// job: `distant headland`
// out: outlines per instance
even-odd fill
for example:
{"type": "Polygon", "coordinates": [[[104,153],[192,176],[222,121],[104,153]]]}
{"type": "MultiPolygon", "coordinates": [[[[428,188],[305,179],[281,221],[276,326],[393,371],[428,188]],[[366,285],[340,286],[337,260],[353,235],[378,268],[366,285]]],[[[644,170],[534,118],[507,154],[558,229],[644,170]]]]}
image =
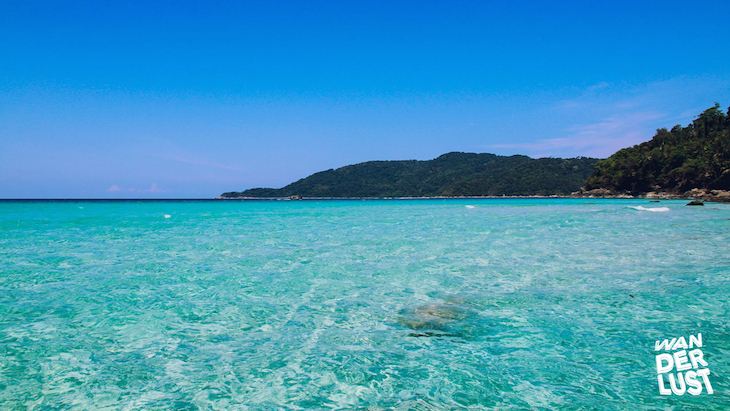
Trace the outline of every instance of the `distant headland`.
{"type": "Polygon", "coordinates": [[[598,158],[574,158],[570,159],[550,158],[533,159],[524,155],[500,156],[493,154],[484,154],[451,152],[429,161],[408,160],[404,161],[371,161],[319,172],[279,189],[257,188],[239,192],[224,193],[220,198],[261,197],[289,197],[294,196],[328,198],[397,197],[438,197],[493,196],[568,195],[582,186],[593,170],[598,158]]]}
{"type": "Polygon", "coordinates": [[[703,199],[713,201],[730,201],[730,107],[727,115],[721,111],[717,102],[714,107],[707,109],[685,128],[677,124],[671,130],[659,129],[651,141],[618,151],[607,159],[585,158],[544,158],[534,159],[523,155],[501,156],[493,154],[452,152],[431,160],[371,161],[319,172],[280,188],[256,188],[243,191],[223,193],[218,199],[311,198],[432,198],[455,197],[533,197],[684,198],[703,199]]]}

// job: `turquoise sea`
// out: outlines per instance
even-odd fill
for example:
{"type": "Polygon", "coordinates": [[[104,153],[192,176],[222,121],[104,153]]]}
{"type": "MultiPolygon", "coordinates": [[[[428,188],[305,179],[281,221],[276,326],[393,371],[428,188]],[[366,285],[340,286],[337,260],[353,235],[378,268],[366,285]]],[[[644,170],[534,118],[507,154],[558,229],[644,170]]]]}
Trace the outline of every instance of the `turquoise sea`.
{"type": "Polygon", "coordinates": [[[686,201],[553,199],[269,201],[126,201],[0,202],[0,410],[200,410],[345,409],[388,410],[499,409],[583,410],[730,409],[730,203],[687,208],[686,201]],[[655,341],[701,335],[702,351],[713,393],[659,395],[655,341]]]}

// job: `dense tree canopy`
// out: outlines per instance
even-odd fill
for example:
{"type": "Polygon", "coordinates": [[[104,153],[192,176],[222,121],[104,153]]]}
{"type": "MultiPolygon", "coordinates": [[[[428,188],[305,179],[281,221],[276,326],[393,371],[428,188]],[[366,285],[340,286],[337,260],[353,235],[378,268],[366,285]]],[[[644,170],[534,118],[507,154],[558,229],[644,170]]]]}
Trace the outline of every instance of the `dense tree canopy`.
{"type": "Polygon", "coordinates": [[[595,171],[587,180],[585,188],[589,190],[599,188],[635,194],[657,190],[681,192],[696,188],[730,190],[730,108],[726,116],[716,103],[714,107],[707,109],[686,127],[678,125],[669,130],[665,128],[659,129],[651,141],[620,150],[610,157],[597,163],[595,171]]]}
{"type": "Polygon", "coordinates": [[[309,197],[421,197],[446,196],[557,195],[566,195],[578,189],[592,171],[597,160],[592,158],[575,158],[571,159],[549,158],[533,159],[526,156],[500,156],[492,154],[481,154],[452,152],[428,161],[371,161],[316,173],[280,189],[260,188],[237,192],[224,193],[221,197],[286,197],[294,195],[309,197]]]}

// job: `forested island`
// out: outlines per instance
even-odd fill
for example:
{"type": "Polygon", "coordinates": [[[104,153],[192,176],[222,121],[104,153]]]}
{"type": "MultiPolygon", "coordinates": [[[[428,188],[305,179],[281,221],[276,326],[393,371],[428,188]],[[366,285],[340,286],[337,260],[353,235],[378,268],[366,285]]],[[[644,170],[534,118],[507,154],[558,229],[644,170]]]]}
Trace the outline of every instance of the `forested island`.
{"type": "Polygon", "coordinates": [[[665,128],[658,129],[651,141],[620,150],[608,158],[597,162],[594,171],[587,180],[581,193],[595,195],[613,195],[650,196],[655,195],[697,197],[707,196],[712,197],[723,196],[722,191],[730,190],[730,107],[727,115],[720,110],[720,106],[716,102],[715,106],[706,110],[687,126],[676,125],[670,131],[665,128]]]}
{"type": "Polygon", "coordinates": [[[506,156],[483,154],[451,152],[429,161],[371,161],[316,173],[279,189],[257,188],[239,192],[224,193],[221,198],[253,197],[258,198],[301,196],[307,197],[422,197],[455,196],[490,196],[567,195],[581,187],[593,170],[597,160],[593,158],[573,158],[569,159],[551,158],[534,159],[522,155],[506,156]]]}
{"type": "Polygon", "coordinates": [[[433,160],[371,161],[319,172],[278,189],[270,188],[256,188],[238,192],[227,192],[218,197],[223,199],[246,198],[341,198],[515,196],[641,197],[730,199],[730,108],[726,116],[716,102],[714,107],[707,109],[686,127],[678,125],[669,130],[660,128],[652,140],[617,152],[604,160],[582,157],[565,159],[559,158],[544,158],[534,159],[523,155],[503,156],[485,153],[447,153],[433,160]]]}

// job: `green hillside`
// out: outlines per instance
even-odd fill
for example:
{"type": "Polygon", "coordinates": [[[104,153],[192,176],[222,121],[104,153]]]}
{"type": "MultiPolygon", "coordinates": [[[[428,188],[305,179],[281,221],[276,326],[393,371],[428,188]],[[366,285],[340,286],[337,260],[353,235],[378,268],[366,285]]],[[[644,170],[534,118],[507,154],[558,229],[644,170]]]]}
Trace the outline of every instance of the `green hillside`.
{"type": "Polygon", "coordinates": [[[592,158],[574,158],[570,159],[550,158],[533,159],[526,156],[500,156],[492,154],[481,154],[452,152],[428,161],[372,161],[319,172],[279,189],[259,188],[238,192],[223,193],[222,198],[251,197],[287,197],[295,195],[306,197],[427,197],[438,196],[567,195],[581,187],[593,170],[597,160],[592,158]]]}
{"type": "Polygon", "coordinates": [[[658,130],[652,140],[617,152],[610,157],[597,163],[595,171],[586,181],[585,190],[606,189],[616,193],[638,194],[653,191],[662,191],[682,193],[695,188],[711,190],[730,190],[730,108],[727,116],[721,111],[717,102],[714,107],[706,110],[694,121],[686,127],[678,125],[669,130],[663,128],[658,130]]]}

